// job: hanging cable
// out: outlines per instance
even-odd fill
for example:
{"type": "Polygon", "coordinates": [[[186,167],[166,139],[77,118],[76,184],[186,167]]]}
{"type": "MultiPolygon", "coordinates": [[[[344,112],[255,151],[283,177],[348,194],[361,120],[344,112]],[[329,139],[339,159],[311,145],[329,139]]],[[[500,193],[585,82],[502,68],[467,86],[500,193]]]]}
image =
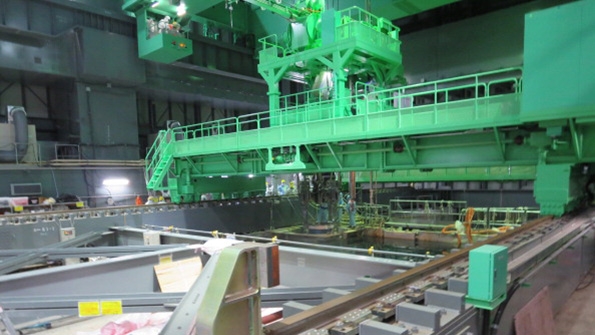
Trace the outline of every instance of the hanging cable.
{"type": "Polygon", "coordinates": [[[507,296],[503,303],[499,306],[495,315],[494,320],[491,324],[490,329],[490,335],[496,335],[497,333],[502,316],[507,305],[516,291],[517,291],[520,286],[522,281],[521,278],[517,278],[513,283],[507,293],[507,296]]]}

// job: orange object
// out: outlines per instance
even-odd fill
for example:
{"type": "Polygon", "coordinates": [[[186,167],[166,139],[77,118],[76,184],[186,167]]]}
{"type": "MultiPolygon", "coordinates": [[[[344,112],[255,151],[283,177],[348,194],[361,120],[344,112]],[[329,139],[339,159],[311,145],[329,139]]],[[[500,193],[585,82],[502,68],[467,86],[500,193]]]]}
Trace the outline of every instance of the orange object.
{"type": "Polygon", "coordinates": [[[467,238],[470,244],[474,243],[473,242],[471,227],[471,223],[474,215],[474,208],[470,207],[467,210],[464,224],[466,228],[466,232],[467,238]]]}
{"type": "MultiPolygon", "coordinates": [[[[465,229],[465,233],[467,236],[468,241],[471,245],[473,242],[472,234],[483,234],[504,233],[513,228],[509,226],[504,226],[497,228],[497,232],[491,229],[475,230],[471,230],[471,225],[474,214],[474,208],[468,207],[466,212],[464,225],[465,229]]],[[[458,242],[458,247],[460,247],[462,243],[461,238],[457,232],[454,224],[451,224],[444,226],[441,232],[443,234],[449,234],[453,233],[456,235],[458,242]]]]}
{"type": "Polygon", "coordinates": [[[143,202],[141,198],[139,194],[136,198],[135,203],[138,207],[139,206],[143,204],[143,202]]]}
{"type": "MultiPolygon", "coordinates": [[[[472,219],[474,215],[474,208],[471,207],[467,209],[465,218],[465,222],[463,223],[465,227],[465,233],[467,237],[469,243],[472,244],[473,242],[471,226],[472,219]]],[[[458,248],[460,248],[462,244],[461,238],[456,231],[455,224],[451,224],[443,227],[441,234],[455,233],[458,241],[458,248]]]]}

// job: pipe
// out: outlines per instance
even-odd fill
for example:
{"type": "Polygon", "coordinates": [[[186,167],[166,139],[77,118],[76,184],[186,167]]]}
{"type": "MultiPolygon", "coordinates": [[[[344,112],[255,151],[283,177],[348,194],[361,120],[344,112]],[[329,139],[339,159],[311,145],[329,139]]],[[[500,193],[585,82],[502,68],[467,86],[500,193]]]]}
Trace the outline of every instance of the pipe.
{"type": "Polygon", "coordinates": [[[16,163],[22,160],[26,153],[28,148],[28,128],[26,112],[23,107],[14,107],[9,112],[9,116],[11,116],[15,131],[15,147],[11,150],[0,150],[0,162],[11,162],[16,163]]]}

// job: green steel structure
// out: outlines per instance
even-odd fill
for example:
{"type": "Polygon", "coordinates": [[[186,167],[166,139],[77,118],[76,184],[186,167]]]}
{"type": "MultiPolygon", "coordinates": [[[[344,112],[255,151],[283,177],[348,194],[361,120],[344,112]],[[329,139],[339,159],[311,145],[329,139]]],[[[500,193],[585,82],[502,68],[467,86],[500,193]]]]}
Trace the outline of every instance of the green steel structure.
{"type": "MultiPolygon", "coordinates": [[[[201,21],[196,15],[216,3],[224,2],[231,15],[233,7],[240,2],[234,0],[216,1],[191,0],[126,0],[122,6],[123,10],[134,15],[137,20],[137,33],[139,57],[143,59],[159,62],[170,63],[193,54],[192,40],[188,37],[189,27],[188,23],[192,20],[201,21]]],[[[255,5],[277,14],[291,22],[289,40],[288,44],[293,48],[312,48],[320,45],[320,17],[325,8],[325,0],[312,0],[302,1],[295,5],[285,5],[281,1],[259,0],[242,0],[244,2],[255,5]]]]}
{"type": "Polygon", "coordinates": [[[137,29],[138,49],[139,57],[147,60],[170,63],[192,54],[192,40],[187,37],[187,33],[182,27],[181,21],[188,11],[192,11],[198,1],[188,1],[178,6],[174,6],[168,1],[159,1],[127,0],[122,7],[122,9],[135,15],[137,20],[137,29]]]}
{"type": "Polygon", "coordinates": [[[269,86],[270,111],[162,130],[147,156],[146,180],[150,190],[170,190],[174,202],[197,200],[201,193],[217,191],[219,179],[208,177],[224,175],[244,176],[291,172],[314,173],[325,172],[378,171],[393,177],[392,181],[431,181],[535,179],[535,195],[543,214],[561,215],[582,200],[595,156],[595,114],[595,95],[588,92],[595,84],[592,69],[595,65],[595,38],[590,27],[595,19],[583,13],[595,12],[595,1],[581,1],[557,9],[553,20],[553,9],[526,15],[525,68],[510,68],[406,86],[396,86],[403,82],[403,69],[399,50],[398,29],[388,21],[357,8],[340,11],[329,9],[320,13],[320,38],[296,48],[276,42],[273,36],[262,39],[259,70],[269,86]],[[280,95],[278,82],[284,78],[298,78],[312,87],[310,91],[284,96],[280,95]],[[560,47],[570,41],[578,46],[570,53],[560,53],[560,47]],[[574,82],[575,75],[582,79],[574,82]]]}

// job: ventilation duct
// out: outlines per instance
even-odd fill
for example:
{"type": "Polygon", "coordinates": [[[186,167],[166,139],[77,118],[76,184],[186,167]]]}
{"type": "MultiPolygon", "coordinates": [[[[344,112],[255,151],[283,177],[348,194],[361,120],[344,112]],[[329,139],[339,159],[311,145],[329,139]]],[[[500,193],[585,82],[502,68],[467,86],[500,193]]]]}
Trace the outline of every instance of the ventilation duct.
{"type": "MultiPolygon", "coordinates": [[[[13,124],[14,128],[14,142],[9,144],[12,144],[11,149],[5,150],[0,150],[0,162],[10,162],[15,163],[22,160],[27,151],[28,145],[28,128],[26,112],[23,107],[8,106],[8,117],[9,123],[13,124]]],[[[5,146],[0,143],[0,147],[5,147],[5,146]]]]}

